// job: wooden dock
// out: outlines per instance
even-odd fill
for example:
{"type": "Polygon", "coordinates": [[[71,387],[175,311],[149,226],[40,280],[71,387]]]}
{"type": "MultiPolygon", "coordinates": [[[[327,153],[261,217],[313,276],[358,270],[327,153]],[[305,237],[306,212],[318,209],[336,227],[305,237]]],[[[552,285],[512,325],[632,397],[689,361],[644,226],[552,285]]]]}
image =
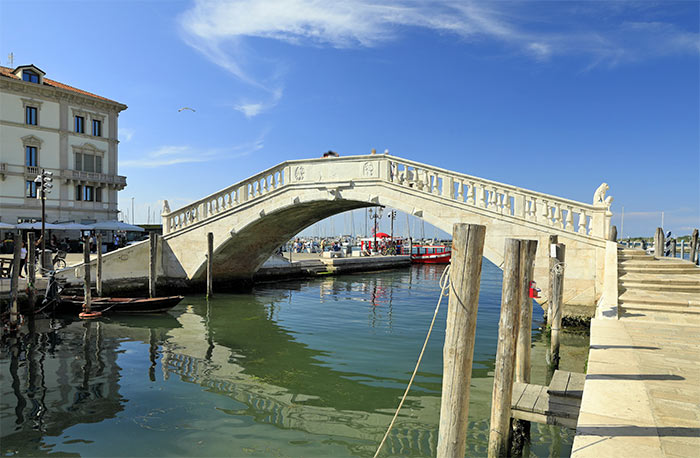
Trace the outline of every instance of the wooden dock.
{"type": "Polygon", "coordinates": [[[561,426],[576,429],[585,379],[585,374],[556,370],[549,386],[522,383],[514,382],[511,406],[511,414],[513,418],[540,423],[561,426]]]}

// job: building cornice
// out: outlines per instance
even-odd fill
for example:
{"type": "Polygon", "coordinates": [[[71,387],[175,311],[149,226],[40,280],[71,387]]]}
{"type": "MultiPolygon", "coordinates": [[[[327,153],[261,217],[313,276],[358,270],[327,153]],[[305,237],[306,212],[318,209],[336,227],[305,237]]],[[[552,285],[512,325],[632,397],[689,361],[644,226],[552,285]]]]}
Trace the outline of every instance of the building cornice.
{"type": "Polygon", "coordinates": [[[120,112],[128,108],[126,105],[78,93],[65,89],[21,81],[5,77],[0,77],[0,89],[15,93],[17,95],[26,95],[45,98],[58,102],[62,100],[78,104],[83,107],[90,107],[110,113],[118,114],[120,112]]]}
{"type": "Polygon", "coordinates": [[[108,138],[110,137],[97,137],[83,133],[78,133],[68,130],[64,130],[42,126],[37,126],[5,120],[0,120],[0,126],[4,126],[35,130],[57,134],[72,136],[79,138],[89,139],[90,141],[99,142],[104,142],[118,144],[119,140],[108,138]]]}

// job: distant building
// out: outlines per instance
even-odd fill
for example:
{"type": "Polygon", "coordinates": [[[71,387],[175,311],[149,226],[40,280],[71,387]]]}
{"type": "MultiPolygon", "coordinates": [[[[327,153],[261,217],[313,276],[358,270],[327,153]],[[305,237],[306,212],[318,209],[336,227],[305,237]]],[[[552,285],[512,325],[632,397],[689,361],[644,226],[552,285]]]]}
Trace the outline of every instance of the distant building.
{"type": "Polygon", "coordinates": [[[117,193],[126,186],[126,177],[118,175],[118,115],[128,106],[44,77],[46,73],[32,64],[13,69],[0,66],[0,222],[13,224],[41,219],[41,202],[37,197],[36,177],[43,169],[54,172],[53,189],[46,199],[46,221],[87,223],[117,219],[118,201],[117,193]]]}

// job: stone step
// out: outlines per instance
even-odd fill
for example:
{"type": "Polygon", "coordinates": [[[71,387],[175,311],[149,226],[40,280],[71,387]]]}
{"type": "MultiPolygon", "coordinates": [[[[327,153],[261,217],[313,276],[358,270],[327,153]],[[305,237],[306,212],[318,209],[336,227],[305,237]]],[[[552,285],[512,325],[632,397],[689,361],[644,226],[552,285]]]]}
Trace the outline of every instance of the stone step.
{"type": "Polygon", "coordinates": [[[620,306],[622,316],[626,313],[633,314],[636,312],[654,312],[660,315],[661,313],[682,314],[695,317],[700,318],[700,307],[694,307],[667,305],[660,306],[656,305],[637,303],[627,303],[620,306]]]}
{"type": "Polygon", "coordinates": [[[681,292],[694,293],[700,298],[700,284],[676,284],[676,282],[670,282],[666,281],[662,282],[640,282],[620,281],[619,286],[620,292],[638,290],[668,292],[681,292]]]}
{"type": "Polygon", "coordinates": [[[665,274],[695,274],[700,272],[698,268],[691,265],[645,265],[641,266],[637,265],[618,265],[618,273],[633,273],[662,275],[665,274]]]}
{"type": "Polygon", "coordinates": [[[652,257],[648,258],[618,258],[618,264],[628,265],[632,264],[645,265],[681,265],[694,266],[690,261],[679,258],[668,258],[658,259],[652,257]]]}
{"type": "Polygon", "coordinates": [[[681,292],[670,292],[638,290],[626,290],[618,296],[618,304],[626,306],[633,304],[648,304],[662,306],[666,306],[695,307],[700,309],[700,297],[697,293],[681,292]]]}
{"type": "Polygon", "coordinates": [[[671,274],[632,273],[623,273],[619,275],[619,284],[636,283],[659,285],[693,286],[700,286],[700,271],[694,274],[679,273],[671,274]]]}

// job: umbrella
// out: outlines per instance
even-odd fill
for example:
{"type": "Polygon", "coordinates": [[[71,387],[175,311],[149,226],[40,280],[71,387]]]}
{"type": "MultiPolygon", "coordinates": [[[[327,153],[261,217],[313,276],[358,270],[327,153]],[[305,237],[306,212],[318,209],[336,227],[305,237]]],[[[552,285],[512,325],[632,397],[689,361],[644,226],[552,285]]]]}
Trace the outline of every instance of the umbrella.
{"type": "Polygon", "coordinates": [[[390,235],[386,233],[382,232],[377,232],[376,235],[377,238],[390,238],[390,235]]]}
{"type": "MultiPolygon", "coordinates": [[[[42,222],[35,222],[33,223],[22,223],[15,226],[18,230],[19,229],[41,230],[42,226],[42,222]]],[[[45,223],[45,230],[57,230],[62,229],[60,225],[48,223],[45,223]]]]}
{"type": "Polygon", "coordinates": [[[114,220],[109,221],[104,221],[92,224],[89,228],[97,230],[129,231],[134,232],[145,232],[145,229],[141,228],[141,227],[114,220]]]}
{"type": "Polygon", "coordinates": [[[4,229],[5,230],[10,229],[14,229],[15,227],[14,225],[0,222],[0,229],[4,229]]]}
{"type": "Polygon", "coordinates": [[[56,226],[60,226],[60,230],[89,230],[93,228],[89,225],[87,225],[71,222],[69,223],[57,223],[56,226]]]}

